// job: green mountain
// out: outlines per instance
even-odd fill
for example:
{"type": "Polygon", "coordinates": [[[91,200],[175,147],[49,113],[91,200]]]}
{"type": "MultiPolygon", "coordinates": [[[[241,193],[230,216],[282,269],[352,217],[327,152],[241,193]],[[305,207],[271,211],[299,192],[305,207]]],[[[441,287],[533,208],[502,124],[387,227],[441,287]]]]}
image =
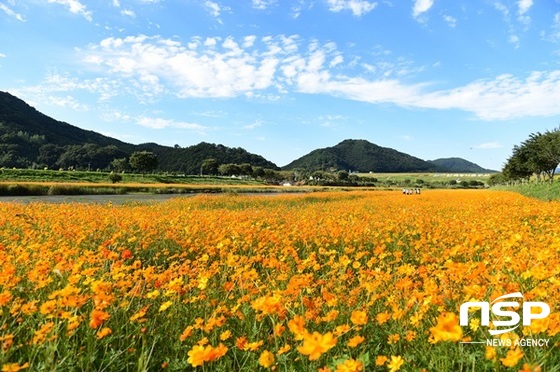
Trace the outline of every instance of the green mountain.
{"type": "Polygon", "coordinates": [[[283,167],[284,170],[303,169],[307,171],[326,170],[341,170],[363,172],[388,173],[429,172],[466,173],[488,173],[493,171],[484,169],[475,164],[460,158],[439,159],[431,161],[426,161],[398,151],[391,148],[382,147],[364,140],[355,140],[347,139],[334,146],[315,150],[283,167]]]}
{"type": "Polygon", "coordinates": [[[419,172],[438,171],[438,167],[435,165],[420,159],[393,149],[379,146],[364,140],[353,140],[347,139],[332,147],[324,148],[315,150],[283,167],[288,170],[299,168],[309,171],[335,169],[340,170],[364,172],[379,172],[383,173],[396,172],[419,172]]]}
{"type": "Polygon", "coordinates": [[[197,174],[203,161],[212,157],[219,164],[233,163],[238,164],[247,163],[265,168],[278,169],[276,165],[259,155],[252,154],[241,148],[233,148],[204,142],[190,147],[178,148],[149,143],[137,145],[127,143],[53,119],[41,113],[20,99],[6,92],[0,92],[0,167],[14,167],[23,168],[36,167],[90,169],[107,169],[112,160],[127,157],[135,151],[153,151],[158,157],[160,171],[181,172],[187,174],[197,174]]]}
{"type": "Polygon", "coordinates": [[[446,172],[453,173],[495,173],[496,171],[483,168],[476,164],[461,158],[453,157],[451,158],[444,158],[428,161],[446,172]]]}

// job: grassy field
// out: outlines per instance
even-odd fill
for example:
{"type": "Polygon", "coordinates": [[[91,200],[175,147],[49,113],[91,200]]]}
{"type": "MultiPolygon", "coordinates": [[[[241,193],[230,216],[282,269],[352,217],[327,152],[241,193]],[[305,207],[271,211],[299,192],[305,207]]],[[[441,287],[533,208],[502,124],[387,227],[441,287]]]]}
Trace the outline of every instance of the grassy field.
{"type": "Polygon", "coordinates": [[[560,364],[560,280],[560,248],[559,203],[540,201],[509,192],[478,190],[428,190],[420,195],[408,196],[395,192],[314,193],[271,197],[238,195],[202,195],[148,205],[0,204],[0,366],[3,371],[28,370],[151,371],[159,370],[250,371],[557,371],[560,364]],[[527,300],[549,303],[551,314],[494,337],[489,330],[502,329],[498,323],[482,324],[479,310],[469,313],[468,325],[459,325],[460,306],[467,301],[488,301],[520,291],[527,300]],[[526,339],[546,340],[548,344],[534,347],[523,346],[526,339]]]}
{"type": "Polygon", "coordinates": [[[526,196],[538,199],[547,201],[556,200],[560,200],[560,180],[556,179],[553,183],[543,182],[534,182],[523,184],[512,185],[506,186],[496,186],[492,189],[507,191],[511,191],[519,193],[526,196]]]}
{"type": "Polygon", "coordinates": [[[413,185],[418,180],[428,183],[435,183],[442,182],[446,183],[454,179],[458,184],[462,181],[469,181],[474,180],[484,182],[488,180],[491,174],[463,173],[359,173],[359,177],[367,177],[376,178],[383,182],[392,181],[401,184],[406,180],[410,180],[413,185]]]}
{"type": "MultiPolygon", "coordinates": [[[[52,182],[75,183],[109,183],[109,173],[105,172],[69,171],[45,170],[19,169],[0,169],[0,181],[9,182],[52,182]]],[[[263,183],[256,180],[226,177],[200,176],[185,176],[158,174],[144,174],[124,173],[122,183],[151,184],[189,184],[220,185],[228,184],[243,185],[262,185],[263,183]]]]}

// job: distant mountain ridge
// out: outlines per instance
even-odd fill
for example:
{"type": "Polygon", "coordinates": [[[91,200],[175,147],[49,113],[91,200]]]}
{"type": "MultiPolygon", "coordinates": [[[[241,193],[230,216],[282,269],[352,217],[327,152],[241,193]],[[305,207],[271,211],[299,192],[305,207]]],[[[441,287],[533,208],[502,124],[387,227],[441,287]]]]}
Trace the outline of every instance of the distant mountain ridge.
{"type": "Polygon", "coordinates": [[[149,143],[136,145],[123,142],[96,132],[82,129],[46,116],[20,99],[6,92],[0,92],[0,166],[25,168],[32,167],[66,168],[71,166],[86,169],[106,169],[113,159],[127,157],[135,151],[153,151],[158,157],[160,171],[181,172],[187,174],[199,174],[202,162],[211,157],[221,164],[232,163],[240,164],[244,163],[277,170],[277,166],[260,155],[252,154],[241,148],[232,148],[203,142],[193,146],[178,148],[149,143]]]}
{"type": "Polygon", "coordinates": [[[450,173],[492,173],[496,172],[496,171],[483,168],[476,164],[461,158],[454,157],[450,158],[443,158],[427,161],[437,166],[438,168],[450,173]]]}
{"type": "MultiPolygon", "coordinates": [[[[136,145],[128,143],[48,117],[18,98],[6,92],[0,92],[0,166],[24,168],[35,167],[97,169],[106,169],[112,160],[127,157],[135,151],[152,151],[159,157],[159,171],[181,172],[187,174],[198,174],[203,161],[210,158],[215,159],[218,164],[249,164],[275,170],[279,169],[274,163],[259,155],[250,153],[244,149],[202,142],[185,148],[164,146],[154,143],[147,143],[136,145]]],[[[357,140],[347,139],[334,146],[315,150],[283,167],[284,170],[304,169],[308,171],[325,170],[346,170],[364,172],[401,173],[410,172],[486,173],[492,171],[460,158],[449,158],[426,161],[393,149],[379,146],[365,140],[357,140]]]]}
{"type": "Polygon", "coordinates": [[[426,161],[398,151],[391,148],[382,147],[364,140],[347,139],[332,147],[317,149],[281,168],[286,170],[301,169],[309,171],[342,170],[360,172],[391,173],[438,172],[482,173],[493,172],[463,159],[458,158],[438,159],[431,161],[426,161]]]}

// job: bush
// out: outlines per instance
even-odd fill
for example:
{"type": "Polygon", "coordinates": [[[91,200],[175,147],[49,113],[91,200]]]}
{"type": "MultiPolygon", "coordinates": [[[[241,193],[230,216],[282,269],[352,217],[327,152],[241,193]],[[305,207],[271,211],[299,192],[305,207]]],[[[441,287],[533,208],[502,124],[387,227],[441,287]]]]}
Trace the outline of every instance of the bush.
{"type": "Polygon", "coordinates": [[[113,183],[117,183],[122,181],[122,175],[121,175],[117,173],[111,172],[108,177],[111,182],[113,183]]]}

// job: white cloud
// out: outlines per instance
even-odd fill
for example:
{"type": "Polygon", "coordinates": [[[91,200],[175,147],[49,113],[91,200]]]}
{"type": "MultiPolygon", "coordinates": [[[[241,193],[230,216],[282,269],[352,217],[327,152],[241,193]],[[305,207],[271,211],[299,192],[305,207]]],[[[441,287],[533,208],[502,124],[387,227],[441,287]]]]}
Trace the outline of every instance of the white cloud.
{"type": "Polygon", "coordinates": [[[289,55],[290,45],[286,42],[286,51],[282,47],[283,37],[265,42],[264,50],[260,50],[245,40],[241,46],[232,38],[227,38],[222,42],[217,38],[208,38],[202,45],[195,49],[188,48],[175,41],[158,37],[139,36],[135,37],[105,39],[97,46],[90,49],[84,59],[87,63],[95,62],[96,66],[106,68],[113,76],[138,81],[147,76],[157,78],[158,83],[172,87],[180,97],[232,97],[257,90],[263,90],[276,85],[275,76],[280,62],[279,55],[289,55]]]}
{"type": "Polygon", "coordinates": [[[8,56],[2,53],[0,53],[0,58],[5,58],[8,56]]]}
{"type": "Polygon", "coordinates": [[[7,15],[16,19],[22,22],[25,22],[25,20],[23,16],[21,14],[17,13],[11,9],[6,5],[2,3],[0,3],[0,10],[3,10],[7,15]]]}
{"type": "Polygon", "coordinates": [[[414,100],[413,105],[419,107],[442,109],[457,109],[472,112],[479,118],[485,120],[506,120],[521,117],[552,116],[560,114],[560,107],[556,104],[560,99],[560,70],[545,72],[533,72],[524,80],[508,74],[501,75],[491,80],[479,80],[451,90],[421,94],[414,100]]]}
{"type": "Polygon", "coordinates": [[[533,0],[519,0],[518,3],[518,21],[527,27],[529,26],[531,20],[529,16],[526,15],[526,14],[533,4],[533,0]]]}
{"type": "Polygon", "coordinates": [[[225,11],[229,11],[230,9],[229,7],[225,7],[216,2],[209,0],[205,0],[203,4],[207,11],[215,18],[216,18],[217,22],[221,24],[223,22],[220,18],[221,13],[225,11]]]}
{"type": "Polygon", "coordinates": [[[136,13],[132,10],[122,10],[121,13],[122,15],[127,16],[134,18],[136,17],[136,13]]]}
{"type": "MultiPolygon", "coordinates": [[[[344,63],[346,59],[334,43],[322,44],[314,40],[302,48],[302,41],[297,35],[256,38],[252,36],[236,40],[232,37],[203,39],[194,38],[184,44],[175,40],[140,35],[135,37],[109,38],[88,49],[83,59],[97,71],[105,71],[107,76],[99,79],[95,89],[101,92],[116,94],[131,94],[144,99],[157,99],[165,94],[173,94],[180,98],[218,98],[238,97],[278,99],[280,94],[295,92],[310,94],[322,94],[375,104],[384,103],[406,107],[445,110],[454,109],[472,113],[482,120],[505,120],[521,117],[560,115],[560,70],[533,72],[524,78],[504,74],[491,79],[477,80],[459,87],[434,91],[430,82],[410,84],[403,81],[405,75],[409,81],[425,68],[405,59],[395,58],[391,61],[391,55],[379,54],[366,61],[344,63]],[[108,87],[100,88],[109,81],[114,82],[112,92],[108,87]],[[367,73],[361,68],[366,65],[370,67],[367,73]],[[188,47],[192,43],[196,44],[195,48],[188,47]]],[[[59,87],[78,83],[73,80],[67,82],[63,81],[55,83],[59,87]]],[[[171,125],[157,120],[153,126],[171,125]]]]}
{"type": "Polygon", "coordinates": [[[377,6],[377,2],[373,2],[362,0],[326,0],[329,6],[329,10],[335,12],[339,12],[343,10],[350,10],[354,16],[360,16],[370,12],[377,6]]]}
{"type": "Polygon", "coordinates": [[[426,12],[433,6],[434,0],[416,0],[414,1],[413,10],[413,16],[416,18],[420,16],[422,14],[426,12]]]}
{"type": "Polygon", "coordinates": [[[277,0],[252,0],[252,4],[253,8],[261,10],[264,10],[275,4],[276,4],[277,0]]]}
{"type": "Polygon", "coordinates": [[[523,15],[530,9],[533,4],[533,0],[520,0],[517,2],[518,6],[518,15],[523,15]]]}
{"type": "Polygon", "coordinates": [[[45,103],[49,105],[65,106],[82,111],[88,110],[86,105],[79,104],[77,99],[71,99],[71,93],[82,92],[90,93],[98,95],[100,102],[105,101],[119,94],[122,85],[114,80],[109,80],[102,78],[88,79],[81,81],[75,78],[72,78],[65,74],[60,74],[56,72],[52,72],[47,74],[43,82],[35,86],[30,86],[11,90],[15,95],[24,99],[30,103],[45,103]]]}
{"type": "Polygon", "coordinates": [[[478,149],[492,149],[503,148],[503,145],[496,141],[491,141],[493,142],[488,142],[480,144],[473,146],[473,148],[478,149]]]}
{"type": "Polygon", "coordinates": [[[510,34],[510,36],[508,38],[508,42],[512,44],[513,44],[516,49],[519,48],[520,44],[520,41],[518,36],[514,34],[510,34]]]}
{"type": "Polygon", "coordinates": [[[199,124],[190,123],[177,121],[170,119],[148,117],[144,116],[136,117],[136,123],[141,126],[153,129],[175,128],[191,130],[198,133],[203,134],[207,131],[206,127],[199,124]]]}
{"type": "Polygon", "coordinates": [[[92,15],[91,11],[88,11],[86,6],[81,3],[77,0],[48,0],[48,3],[54,3],[62,5],[67,7],[70,12],[74,14],[78,14],[84,16],[88,21],[92,21],[92,15]]]}
{"type": "Polygon", "coordinates": [[[251,130],[262,126],[263,122],[260,120],[258,120],[250,124],[246,125],[245,124],[242,128],[244,129],[251,130]]]}
{"type": "Polygon", "coordinates": [[[501,12],[506,19],[509,17],[509,9],[503,4],[499,2],[495,2],[494,5],[495,9],[501,12]]]}
{"type": "Polygon", "coordinates": [[[444,21],[448,24],[448,26],[453,28],[456,27],[457,22],[456,18],[453,17],[448,15],[444,15],[443,17],[444,21]]]}

